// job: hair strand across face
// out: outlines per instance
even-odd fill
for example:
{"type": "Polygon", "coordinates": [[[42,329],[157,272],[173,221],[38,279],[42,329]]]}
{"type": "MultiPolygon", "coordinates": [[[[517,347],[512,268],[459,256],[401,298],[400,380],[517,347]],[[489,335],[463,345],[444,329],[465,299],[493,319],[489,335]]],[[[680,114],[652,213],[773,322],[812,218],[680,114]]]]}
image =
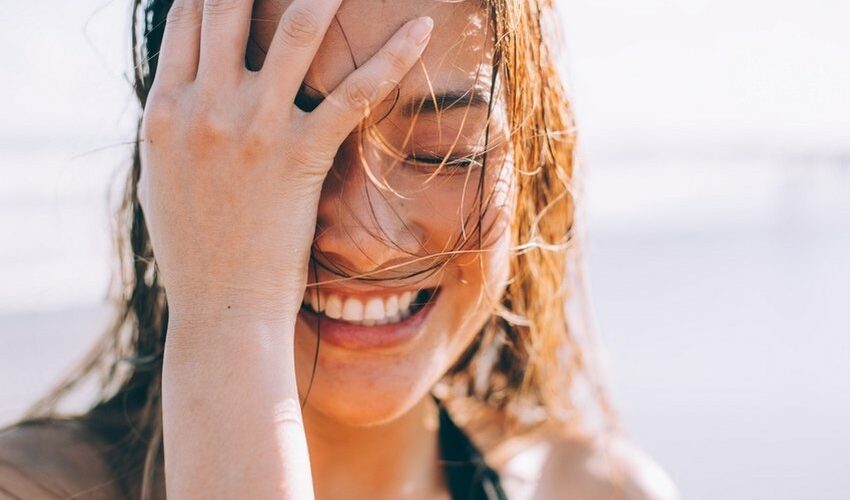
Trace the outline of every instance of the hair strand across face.
{"type": "MultiPolygon", "coordinates": [[[[586,317],[568,317],[564,303],[582,297],[582,270],[577,251],[575,213],[576,197],[574,163],[575,129],[571,109],[547,43],[543,21],[552,16],[550,0],[488,0],[486,4],[496,46],[487,107],[488,125],[497,102],[505,104],[509,132],[507,138],[515,188],[509,231],[513,240],[507,289],[502,297],[491,297],[493,314],[434,390],[475,402],[478,408],[504,415],[506,432],[517,434],[543,423],[557,422],[567,433],[578,428],[581,408],[571,389],[582,380],[594,388],[593,399],[614,420],[604,392],[599,387],[583,336],[588,336],[586,317]]],[[[75,372],[29,410],[30,418],[58,415],[58,403],[90,378],[99,376],[100,393],[88,416],[88,425],[115,443],[115,477],[128,479],[127,494],[149,499],[156,488],[154,479],[162,465],[161,364],[168,321],[168,307],[135,188],[141,170],[138,135],[124,200],[119,212],[121,268],[120,311],[114,324],[75,372]]],[[[392,280],[423,279],[441,271],[451,259],[483,251],[492,227],[483,227],[484,216],[495,197],[485,189],[484,177],[496,167],[488,163],[491,127],[485,126],[484,151],[474,169],[478,177],[474,210],[463,218],[458,238],[442,252],[420,255],[395,245],[412,257],[405,267],[417,266],[412,272],[392,276],[392,280]]],[[[134,0],[132,37],[135,93],[143,109],[155,77],[160,47],[171,0],[134,0]]],[[[317,285],[319,268],[345,279],[380,281],[386,278],[360,273],[313,251],[310,270],[317,285]]],[[[377,127],[363,126],[358,136],[382,147],[384,153],[404,156],[377,132],[377,127]]],[[[385,180],[374,174],[370,178],[383,196],[396,195],[385,180]]],[[[449,161],[440,161],[428,182],[453,169],[449,161]]],[[[313,99],[322,93],[305,83],[303,94],[313,99]]],[[[432,100],[426,106],[445,108],[431,86],[432,100]]],[[[378,227],[379,239],[393,245],[391,236],[378,227]]],[[[472,99],[458,99],[450,105],[472,106],[472,99]]],[[[391,106],[399,104],[399,93],[395,93],[391,106]]],[[[371,123],[387,119],[382,112],[371,123]]]]}

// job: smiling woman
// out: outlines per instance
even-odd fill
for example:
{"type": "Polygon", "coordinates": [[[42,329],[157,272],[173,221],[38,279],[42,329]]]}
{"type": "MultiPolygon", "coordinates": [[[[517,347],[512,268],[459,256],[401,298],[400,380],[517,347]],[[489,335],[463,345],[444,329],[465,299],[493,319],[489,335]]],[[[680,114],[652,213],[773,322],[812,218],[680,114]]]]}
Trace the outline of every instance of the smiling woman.
{"type": "Polygon", "coordinates": [[[26,420],[0,433],[0,491],[25,498],[283,498],[672,498],[676,494],[661,470],[619,435],[587,350],[575,221],[574,127],[549,46],[549,3],[544,0],[433,1],[329,0],[136,0],[134,12],[136,91],[144,110],[121,218],[126,224],[122,308],[116,324],[91,353],[83,369],[34,406],[26,420]],[[100,371],[101,396],[84,415],[61,417],[56,404],[100,371]],[[577,386],[609,417],[594,434],[584,424],[577,386]]]}

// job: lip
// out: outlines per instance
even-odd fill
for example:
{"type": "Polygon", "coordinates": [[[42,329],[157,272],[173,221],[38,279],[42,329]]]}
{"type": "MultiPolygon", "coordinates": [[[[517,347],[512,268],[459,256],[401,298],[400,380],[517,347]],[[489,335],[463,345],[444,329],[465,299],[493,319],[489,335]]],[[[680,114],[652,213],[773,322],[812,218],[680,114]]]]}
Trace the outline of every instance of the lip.
{"type": "Polygon", "coordinates": [[[439,287],[429,301],[419,310],[414,314],[400,322],[390,324],[369,326],[358,325],[337,320],[324,315],[320,316],[314,312],[303,307],[299,310],[298,316],[307,324],[313,335],[317,335],[320,329],[321,342],[351,350],[385,350],[399,347],[411,342],[421,334],[423,325],[429,316],[441,292],[439,287]]]}

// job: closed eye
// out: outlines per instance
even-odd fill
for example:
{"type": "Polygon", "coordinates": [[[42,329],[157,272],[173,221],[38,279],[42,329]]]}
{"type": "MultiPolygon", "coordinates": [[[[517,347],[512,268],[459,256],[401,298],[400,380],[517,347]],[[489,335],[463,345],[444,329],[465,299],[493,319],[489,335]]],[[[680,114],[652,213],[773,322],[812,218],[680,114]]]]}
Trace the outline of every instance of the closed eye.
{"type": "Polygon", "coordinates": [[[420,155],[409,155],[406,161],[411,164],[423,166],[442,167],[450,171],[448,173],[459,169],[467,170],[481,166],[485,155],[481,153],[468,154],[470,155],[456,156],[420,155]]]}

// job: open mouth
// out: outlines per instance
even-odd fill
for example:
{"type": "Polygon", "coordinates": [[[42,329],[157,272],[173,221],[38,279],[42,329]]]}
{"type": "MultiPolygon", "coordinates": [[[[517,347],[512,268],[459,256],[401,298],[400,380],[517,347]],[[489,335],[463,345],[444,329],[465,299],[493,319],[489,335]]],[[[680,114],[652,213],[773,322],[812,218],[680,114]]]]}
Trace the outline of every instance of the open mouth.
{"type": "Polygon", "coordinates": [[[302,309],[319,317],[348,324],[366,326],[385,325],[404,322],[422,310],[437,297],[439,292],[438,288],[427,288],[380,296],[364,297],[345,296],[338,293],[312,289],[308,289],[305,294],[302,309]]]}

